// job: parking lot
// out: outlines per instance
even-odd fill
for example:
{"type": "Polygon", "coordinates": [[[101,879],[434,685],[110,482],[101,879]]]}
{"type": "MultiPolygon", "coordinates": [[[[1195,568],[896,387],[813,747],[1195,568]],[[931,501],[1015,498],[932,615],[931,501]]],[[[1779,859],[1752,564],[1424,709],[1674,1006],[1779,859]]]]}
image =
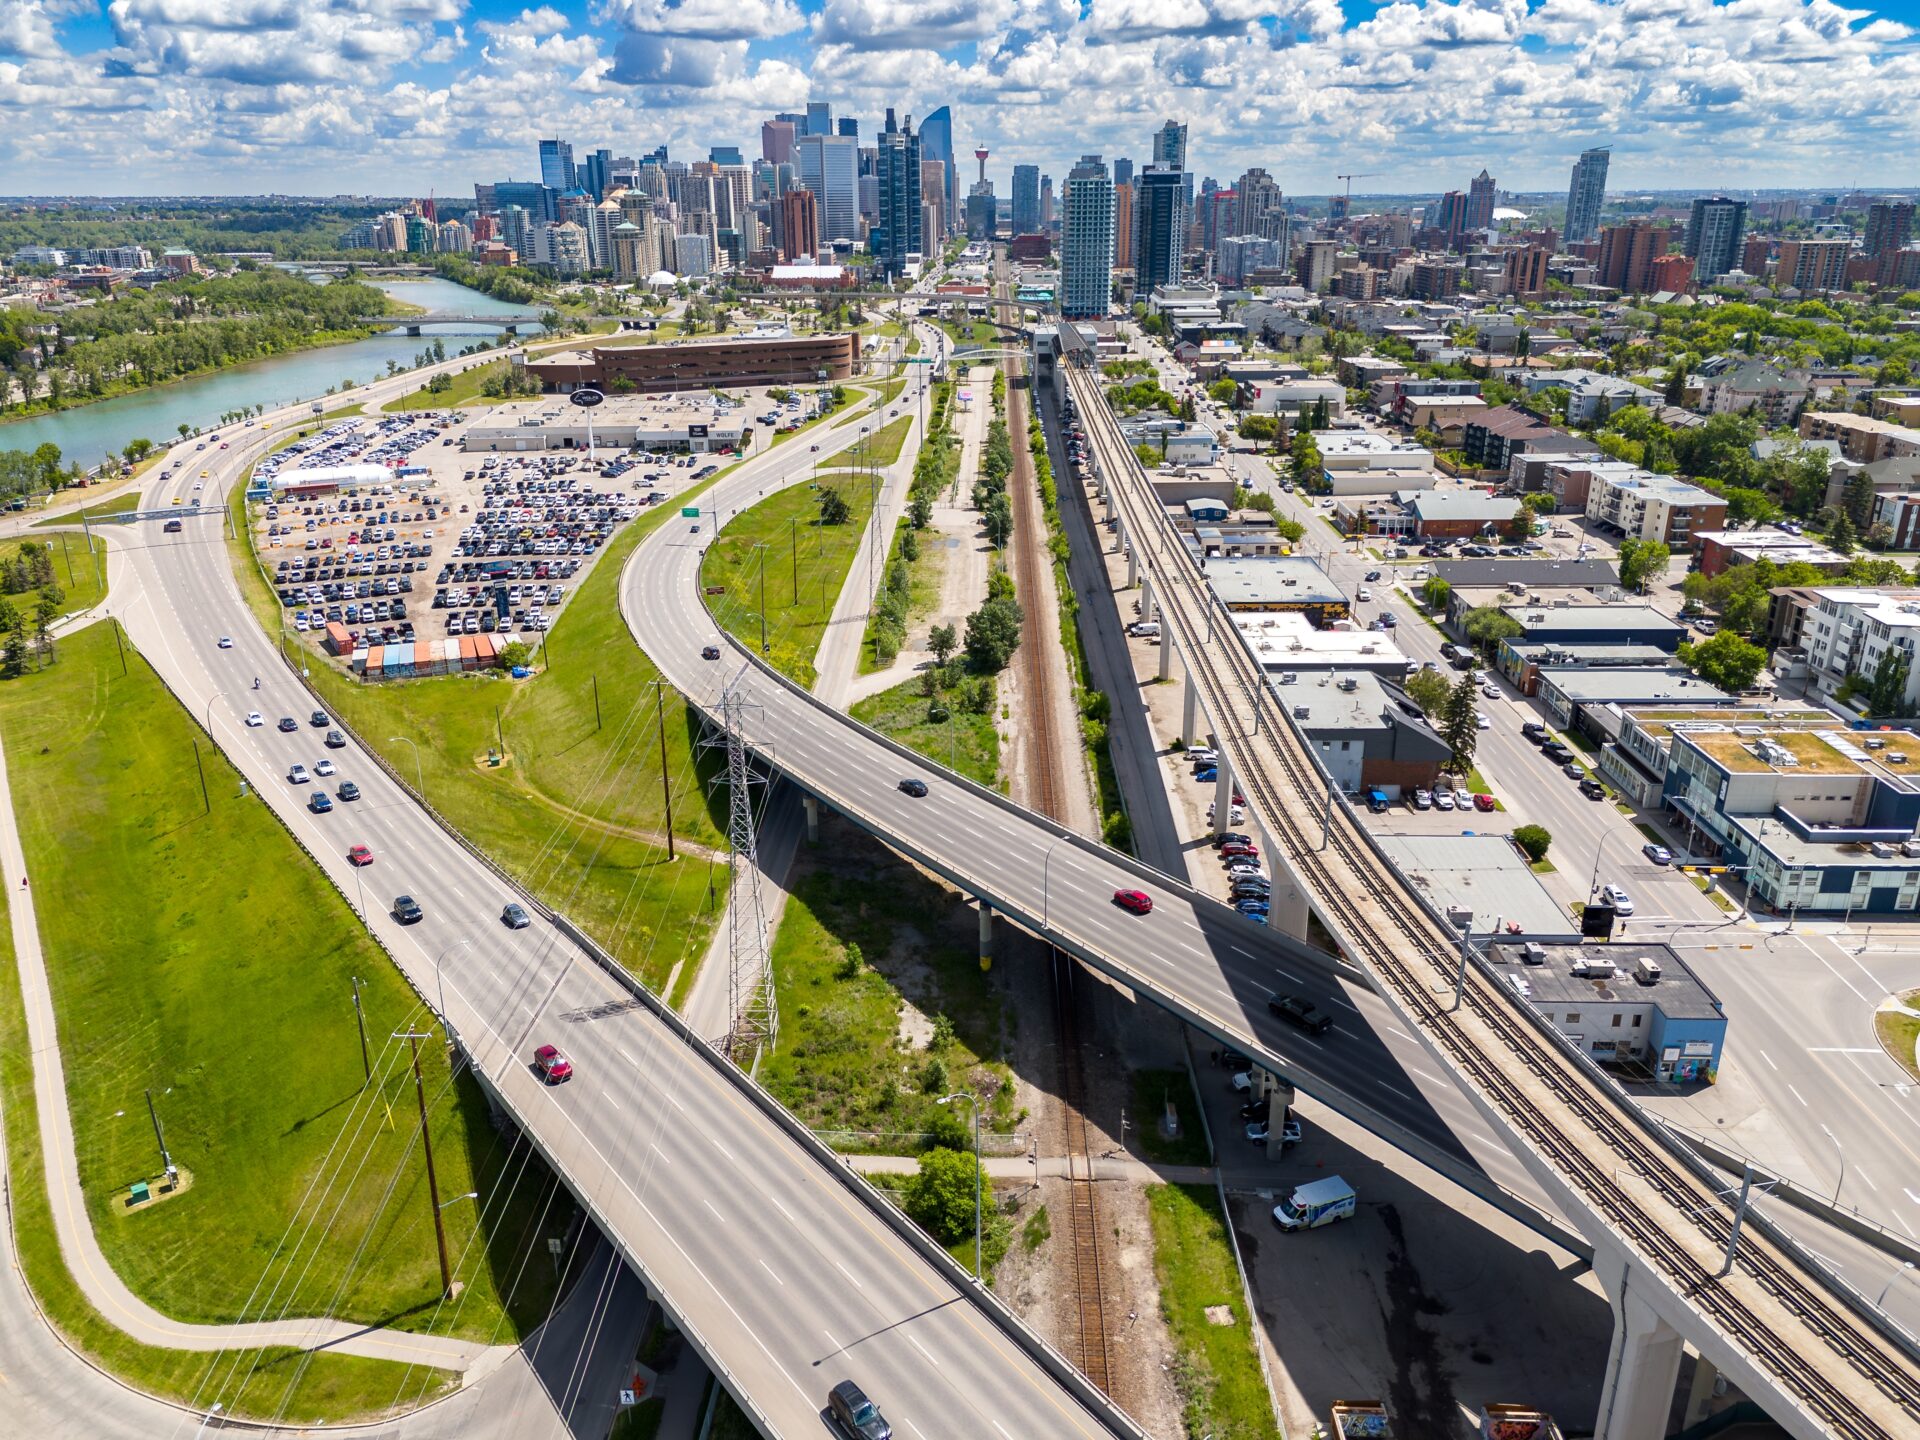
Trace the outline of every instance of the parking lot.
{"type": "Polygon", "coordinates": [[[457,412],[347,419],[260,462],[254,482],[290,486],[248,506],[258,552],[272,580],[290,631],[317,646],[331,623],[346,631],[341,654],[372,645],[499,632],[534,639],[552,625],[587,568],[621,524],[713,473],[731,457],[598,450],[593,460],[572,448],[514,455],[468,454],[461,447],[467,415],[457,412]],[[340,476],[303,487],[298,477],[316,471],[340,476]]]}

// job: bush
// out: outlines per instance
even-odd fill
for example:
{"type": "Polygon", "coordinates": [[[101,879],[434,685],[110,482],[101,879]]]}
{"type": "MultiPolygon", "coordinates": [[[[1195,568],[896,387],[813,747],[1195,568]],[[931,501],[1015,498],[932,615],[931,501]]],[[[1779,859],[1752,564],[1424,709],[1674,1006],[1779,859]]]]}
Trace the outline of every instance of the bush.
{"type": "Polygon", "coordinates": [[[1512,832],[1512,839],[1531,862],[1537,863],[1546,858],[1551,842],[1551,834],[1544,827],[1529,824],[1518,827],[1512,832]]]}
{"type": "Polygon", "coordinates": [[[982,1184],[978,1160],[969,1153],[944,1148],[931,1150],[920,1158],[918,1171],[907,1182],[903,1192],[904,1209],[911,1218],[942,1244],[953,1244],[972,1236],[975,1225],[977,1188],[982,1184]]]}

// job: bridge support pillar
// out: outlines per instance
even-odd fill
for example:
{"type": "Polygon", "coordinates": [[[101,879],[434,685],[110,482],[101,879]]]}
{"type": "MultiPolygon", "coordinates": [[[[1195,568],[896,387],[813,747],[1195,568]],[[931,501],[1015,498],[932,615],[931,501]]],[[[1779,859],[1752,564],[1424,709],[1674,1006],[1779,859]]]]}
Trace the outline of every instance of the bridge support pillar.
{"type": "Polygon", "coordinates": [[[806,828],[805,830],[806,838],[809,843],[817,843],[819,838],[819,802],[815,796],[809,794],[802,797],[806,828]]]}
{"type": "Polygon", "coordinates": [[[1198,723],[1198,689],[1189,670],[1186,681],[1182,723],[1180,738],[1184,746],[1190,747],[1196,742],[1198,723]]]}
{"type": "Polygon", "coordinates": [[[1171,678],[1172,662],[1175,648],[1170,631],[1163,627],[1163,632],[1159,638],[1160,655],[1159,653],[1158,678],[1163,683],[1171,678]]]}
{"type": "Polygon", "coordinates": [[[1138,554],[1134,546],[1123,537],[1121,542],[1126,551],[1128,567],[1126,586],[1130,588],[1139,583],[1139,575],[1138,554]]]}
{"type": "Polygon", "coordinates": [[[978,948],[980,968],[985,971],[990,969],[992,957],[992,941],[993,933],[991,904],[983,897],[978,900],[979,912],[979,929],[978,948]]]}
{"type": "Polygon", "coordinates": [[[1140,582],[1141,593],[1139,602],[1140,610],[1139,618],[1143,622],[1152,622],[1155,618],[1155,602],[1152,582],[1150,576],[1140,582]]]}
{"type": "Polygon", "coordinates": [[[1603,1244],[1595,1246],[1593,1266],[1613,1309],[1615,1325],[1594,1433],[1596,1440],[1628,1440],[1663,1433],[1676,1387],[1683,1346],[1682,1338],[1634,1288],[1635,1265],[1620,1249],[1603,1244]]]}
{"type": "Polygon", "coordinates": [[[1219,754],[1217,769],[1216,792],[1214,802],[1213,834],[1223,833],[1231,827],[1231,808],[1234,791],[1234,775],[1227,755],[1223,749],[1219,754]]]}
{"type": "Polygon", "coordinates": [[[1719,1369],[1705,1355],[1696,1355],[1686,1404],[1682,1418],[1682,1429],[1690,1428],[1707,1418],[1715,1395],[1715,1389],[1720,1377],[1719,1369]]]}

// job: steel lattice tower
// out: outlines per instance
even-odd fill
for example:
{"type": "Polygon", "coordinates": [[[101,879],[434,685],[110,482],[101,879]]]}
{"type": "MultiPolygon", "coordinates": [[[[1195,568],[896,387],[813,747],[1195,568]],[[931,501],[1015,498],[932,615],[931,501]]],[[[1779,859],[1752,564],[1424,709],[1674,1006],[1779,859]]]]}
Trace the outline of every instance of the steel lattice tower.
{"type": "Polygon", "coordinates": [[[757,815],[752,792],[769,782],[752,767],[743,734],[744,712],[750,707],[731,685],[721,696],[722,732],[702,742],[713,748],[724,746],[727,760],[724,780],[728,793],[729,826],[729,910],[727,919],[729,955],[729,1023],[725,1043],[727,1054],[737,1063],[752,1064],[756,1052],[772,1044],[777,1036],[777,1003],[768,954],[769,948],[757,853],[757,815]]]}

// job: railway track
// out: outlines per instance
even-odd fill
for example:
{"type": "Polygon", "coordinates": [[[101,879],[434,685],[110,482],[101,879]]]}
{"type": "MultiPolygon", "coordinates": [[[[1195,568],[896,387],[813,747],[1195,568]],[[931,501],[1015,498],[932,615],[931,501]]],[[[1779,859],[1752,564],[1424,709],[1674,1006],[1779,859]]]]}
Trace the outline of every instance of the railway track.
{"type": "Polygon", "coordinates": [[[1264,677],[1254,659],[1231,639],[1208,647],[1200,630],[1213,596],[1136,484],[1132,457],[1118,436],[1097,383],[1074,376],[1076,402],[1143,561],[1151,566],[1165,619],[1178,630],[1193,680],[1202,684],[1237,778],[1355,956],[1390,986],[1399,1002],[1462,1072],[1609,1223],[1833,1434],[1870,1440],[1913,1435],[1920,1426],[1920,1373],[1912,1359],[1791,1262],[1769,1236],[1746,1229],[1731,1276],[1716,1273],[1731,1230],[1731,1213],[1715,1186],[1655,1142],[1563,1049],[1547,1041],[1487,974],[1469,965],[1458,1010],[1450,1007],[1460,947],[1388,872],[1342,810],[1322,850],[1316,816],[1322,786],[1312,761],[1280,705],[1263,702],[1264,677]],[[1851,1373],[1871,1388],[1843,1382],[1851,1373]]]}

